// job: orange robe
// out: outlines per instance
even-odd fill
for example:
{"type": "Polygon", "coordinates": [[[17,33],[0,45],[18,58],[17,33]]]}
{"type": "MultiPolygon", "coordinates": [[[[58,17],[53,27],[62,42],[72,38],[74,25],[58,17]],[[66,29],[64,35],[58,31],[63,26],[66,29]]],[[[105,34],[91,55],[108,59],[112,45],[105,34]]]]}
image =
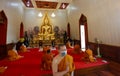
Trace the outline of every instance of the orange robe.
{"type": "Polygon", "coordinates": [[[51,49],[49,48],[51,47],[46,47],[48,46],[44,47],[43,48],[43,55],[41,61],[41,69],[44,70],[51,70],[52,69],[52,65],[53,55],[51,52],[49,53],[46,52],[51,49]]]}
{"type": "Polygon", "coordinates": [[[41,63],[41,69],[44,70],[51,70],[52,68],[52,63],[53,57],[52,53],[48,53],[50,54],[45,54],[42,56],[41,63]]]}
{"type": "Polygon", "coordinates": [[[8,57],[10,58],[7,58],[11,61],[19,59],[23,57],[23,56],[18,55],[17,51],[13,49],[8,51],[8,57]]]}
{"type": "Polygon", "coordinates": [[[94,56],[93,58],[93,54],[92,50],[88,49],[84,52],[86,52],[88,54],[90,62],[94,62],[95,60],[94,56]]]}
{"type": "Polygon", "coordinates": [[[44,46],[43,49],[43,53],[47,53],[47,49],[48,50],[51,48],[48,46],[44,46]]]}
{"type": "Polygon", "coordinates": [[[80,53],[81,49],[80,50],[80,46],[81,45],[77,44],[74,46],[73,53],[77,54],[80,53]]]}
{"type": "Polygon", "coordinates": [[[67,67],[67,65],[65,64],[69,63],[69,72],[63,76],[70,76],[71,72],[75,70],[74,62],[73,61],[73,57],[69,55],[66,55],[60,62],[58,65],[58,72],[65,71],[67,67]]]}
{"type": "Polygon", "coordinates": [[[92,50],[88,49],[85,51],[84,59],[85,61],[94,62],[95,62],[95,58],[93,56],[92,50]]]}
{"type": "Polygon", "coordinates": [[[27,49],[25,45],[21,45],[20,48],[20,52],[27,52],[27,49]]]}

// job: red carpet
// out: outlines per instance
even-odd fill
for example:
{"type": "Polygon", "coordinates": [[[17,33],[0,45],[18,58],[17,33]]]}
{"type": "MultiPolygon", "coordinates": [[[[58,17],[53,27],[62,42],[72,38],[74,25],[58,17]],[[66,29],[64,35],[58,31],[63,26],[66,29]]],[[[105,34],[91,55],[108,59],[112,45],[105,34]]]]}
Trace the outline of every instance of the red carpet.
{"type": "MultiPolygon", "coordinates": [[[[8,67],[4,73],[0,74],[0,76],[40,76],[47,73],[48,74],[53,72],[51,71],[44,71],[40,70],[40,64],[41,60],[42,52],[37,51],[40,49],[37,48],[33,48],[35,49],[30,49],[30,52],[22,53],[19,54],[25,57],[24,58],[14,61],[9,61],[6,59],[0,61],[0,66],[6,66],[8,67]]],[[[86,63],[82,61],[80,61],[80,59],[82,56],[82,54],[79,54],[75,55],[77,54],[72,54],[70,53],[71,49],[68,49],[68,54],[69,52],[71,56],[72,55],[74,59],[76,69],[91,67],[105,64],[107,63],[102,62],[102,59],[97,59],[97,62],[91,63],[86,63]]],[[[51,51],[56,54],[57,54],[57,51],[51,51]]]]}

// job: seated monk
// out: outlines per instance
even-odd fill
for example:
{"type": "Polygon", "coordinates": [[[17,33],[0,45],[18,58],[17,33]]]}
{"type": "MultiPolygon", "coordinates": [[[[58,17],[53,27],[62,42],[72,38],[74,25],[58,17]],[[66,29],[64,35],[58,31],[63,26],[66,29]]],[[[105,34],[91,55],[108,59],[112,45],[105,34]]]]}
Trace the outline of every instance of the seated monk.
{"type": "Polygon", "coordinates": [[[53,55],[50,51],[50,49],[45,50],[47,51],[43,51],[43,55],[41,61],[41,69],[44,70],[51,70],[52,69],[52,65],[53,55]]]}
{"type": "Polygon", "coordinates": [[[7,68],[8,67],[1,66],[0,69],[0,74],[4,72],[7,68]]]}
{"type": "Polygon", "coordinates": [[[53,76],[73,76],[73,72],[75,69],[75,67],[73,61],[73,57],[67,54],[67,50],[65,45],[59,45],[58,50],[59,50],[59,54],[54,57],[53,59],[52,66],[53,76]]]}
{"type": "Polygon", "coordinates": [[[95,62],[95,58],[93,56],[92,50],[88,48],[85,52],[84,55],[83,60],[87,61],[88,62],[95,62]]]}
{"type": "Polygon", "coordinates": [[[77,54],[79,54],[81,52],[80,45],[79,44],[75,44],[74,48],[72,53],[77,54]]]}
{"type": "Polygon", "coordinates": [[[66,44],[66,48],[72,48],[70,41],[69,40],[66,44]]]}
{"type": "Polygon", "coordinates": [[[21,58],[23,58],[23,56],[18,55],[17,51],[14,49],[8,51],[8,57],[10,58],[7,58],[11,61],[17,60],[21,58]]]}
{"type": "Polygon", "coordinates": [[[23,43],[20,47],[20,52],[27,52],[27,49],[25,45],[23,43]]]}
{"type": "Polygon", "coordinates": [[[44,46],[43,49],[43,53],[47,53],[47,50],[51,48],[48,46],[44,46]]]}

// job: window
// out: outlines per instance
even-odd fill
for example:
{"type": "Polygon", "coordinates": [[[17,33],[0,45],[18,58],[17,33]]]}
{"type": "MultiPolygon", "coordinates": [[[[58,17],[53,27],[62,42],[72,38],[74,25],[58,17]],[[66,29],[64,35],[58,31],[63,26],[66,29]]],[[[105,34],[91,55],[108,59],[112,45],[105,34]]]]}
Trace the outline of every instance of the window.
{"type": "Polygon", "coordinates": [[[84,27],[85,29],[84,25],[80,25],[80,28],[81,32],[80,30],[81,36],[81,50],[84,51],[86,50],[86,47],[85,44],[86,46],[85,41],[85,31],[84,27]]]}

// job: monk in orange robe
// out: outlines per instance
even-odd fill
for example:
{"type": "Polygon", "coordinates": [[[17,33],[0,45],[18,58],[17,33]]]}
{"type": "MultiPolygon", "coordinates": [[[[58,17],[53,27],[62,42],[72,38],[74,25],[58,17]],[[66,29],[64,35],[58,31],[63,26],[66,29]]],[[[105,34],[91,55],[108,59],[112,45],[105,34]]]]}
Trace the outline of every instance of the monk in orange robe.
{"type": "Polygon", "coordinates": [[[43,49],[43,53],[45,53],[46,55],[47,51],[48,50],[51,48],[48,46],[44,46],[43,49]]]}
{"type": "Polygon", "coordinates": [[[44,47],[43,50],[43,55],[41,61],[41,69],[44,70],[51,70],[52,69],[52,65],[53,55],[51,52],[49,47],[44,47]]]}
{"type": "Polygon", "coordinates": [[[95,62],[96,61],[94,57],[93,56],[92,50],[88,48],[85,52],[84,55],[83,60],[87,61],[88,62],[95,62]]]}
{"type": "Polygon", "coordinates": [[[74,48],[72,53],[77,54],[79,54],[81,52],[80,45],[79,44],[75,44],[74,48]]]}
{"type": "Polygon", "coordinates": [[[23,56],[20,56],[15,49],[11,49],[13,50],[9,50],[8,53],[8,59],[11,61],[17,60],[21,58],[23,58],[23,56]]]}
{"type": "Polygon", "coordinates": [[[27,49],[25,45],[23,43],[20,47],[20,52],[27,52],[27,49]]]}
{"type": "Polygon", "coordinates": [[[61,45],[57,48],[59,49],[59,54],[58,55],[54,57],[52,64],[52,66],[53,76],[73,76],[73,73],[75,72],[72,72],[76,69],[75,68],[73,60],[73,57],[67,54],[67,50],[65,45],[61,45]]]}

